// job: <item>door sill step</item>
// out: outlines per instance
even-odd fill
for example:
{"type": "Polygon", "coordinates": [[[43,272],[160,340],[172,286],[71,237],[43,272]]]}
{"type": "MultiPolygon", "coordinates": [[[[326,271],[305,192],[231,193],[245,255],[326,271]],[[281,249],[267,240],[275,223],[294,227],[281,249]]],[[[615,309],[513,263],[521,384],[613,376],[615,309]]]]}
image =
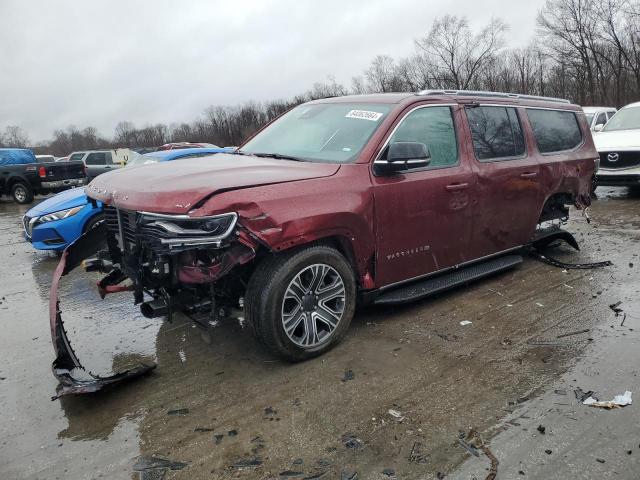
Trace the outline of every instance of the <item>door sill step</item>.
{"type": "Polygon", "coordinates": [[[398,287],[382,294],[373,302],[377,305],[394,305],[406,303],[422,299],[458,286],[470,283],[477,280],[514,267],[523,262],[523,257],[519,255],[507,255],[456,269],[427,279],[416,281],[404,286],[398,287]]]}

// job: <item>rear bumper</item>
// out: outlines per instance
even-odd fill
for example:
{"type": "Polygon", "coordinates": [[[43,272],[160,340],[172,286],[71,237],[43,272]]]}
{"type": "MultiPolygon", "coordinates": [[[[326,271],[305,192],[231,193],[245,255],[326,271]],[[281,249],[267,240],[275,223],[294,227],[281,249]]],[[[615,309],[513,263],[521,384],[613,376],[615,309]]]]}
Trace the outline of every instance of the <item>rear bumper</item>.
{"type": "Polygon", "coordinates": [[[87,178],[78,178],[76,179],[68,179],[53,181],[45,181],[41,182],[41,188],[46,189],[54,189],[70,187],[82,186],[87,183],[87,178]]]}
{"type": "Polygon", "coordinates": [[[640,168],[631,168],[629,169],[619,169],[615,170],[611,169],[600,169],[596,175],[597,186],[640,186],[640,168]]]}

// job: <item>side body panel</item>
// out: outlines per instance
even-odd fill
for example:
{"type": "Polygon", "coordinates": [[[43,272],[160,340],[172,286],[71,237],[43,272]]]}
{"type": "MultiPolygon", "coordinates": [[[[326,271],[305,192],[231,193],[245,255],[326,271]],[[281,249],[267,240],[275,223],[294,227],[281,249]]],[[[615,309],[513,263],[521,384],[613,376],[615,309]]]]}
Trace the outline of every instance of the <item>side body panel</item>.
{"type": "Polygon", "coordinates": [[[583,138],[582,144],[573,150],[549,154],[539,154],[527,115],[523,115],[523,120],[529,133],[531,147],[535,149],[540,166],[540,185],[542,198],[538,206],[538,218],[545,203],[552,195],[559,193],[567,193],[574,196],[576,205],[587,208],[591,202],[591,192],[592,178],[595,172],[595,167],[599,157],[593,142],[591,131],[584,115],[578,113],[577,118],[583,138]]]}
{"type": "MultiPolygon", "coordinates": [[[[523,111],[517,108],[525,140],[525,154],[519,157],[481,161],[477,159],[474,149],[467,116],[463,115],[468,140],[467,144],[470,154],[470,159],[476,178],[475,201],[472,225],[472,235],[473,241],[471,247],[473,258],[480,258],[525,244],[535,230],[542,201],[540,171],[537,151],[532,146],[529,132],[523,125],[523,111]]],[[[504,107],[514,107],[508,104],[504,107]]]]}
{"type": "MultiPolygon", "coordinates": [[[[381,287],[407,280],[470,260],[469,249],[472,215],[472,202],[474,187],[474,177],[468,162],[464,139],[460,132],[462,125],[460,120],[461,110],[458,105],[451,106],[457,133],[458,153],[458,165],[438,168],[430,168],[393,175],[372,175],[375,202],[377,255],[376,260],[376,285],[381,287]]],[[[404,115],[415,109],[417,105],[410,105],[397,120],[396,125],[404,119],[404,115]]],[[[387,134],[392,135],[393,127],[387,134]]],[[[422,108],[432,108],[426,105],[422,108]]]]}
{"type": "Polygon", "coordinates": [[[298,181],[286,184],[276,184],[230,191],[217,194],[192,214],[199,216],[218,214],[233,211],[238,212],[240,225],[271,250],[280,251],[328,237],[336,237],[344,241],[350,250],[349,255],[355,264],[362,284],[368,288],[374,287],[371,280],[375,252],[373,199],[368,164],[347,164],[340,166],[339,170],[331,177],[298,181]]]}

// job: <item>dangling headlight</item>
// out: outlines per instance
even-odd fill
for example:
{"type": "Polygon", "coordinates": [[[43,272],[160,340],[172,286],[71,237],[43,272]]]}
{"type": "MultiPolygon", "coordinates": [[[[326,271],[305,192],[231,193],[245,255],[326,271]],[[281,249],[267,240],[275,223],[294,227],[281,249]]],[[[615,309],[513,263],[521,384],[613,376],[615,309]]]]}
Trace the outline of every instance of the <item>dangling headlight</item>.
{"type": "Polygon", "coordinates": [[[76,214],[85,206],[83,205],[79,206],[43,215],[43,216],[39,217],[38,223],[43,223],[62,219],[67,218],[76,214]]]}

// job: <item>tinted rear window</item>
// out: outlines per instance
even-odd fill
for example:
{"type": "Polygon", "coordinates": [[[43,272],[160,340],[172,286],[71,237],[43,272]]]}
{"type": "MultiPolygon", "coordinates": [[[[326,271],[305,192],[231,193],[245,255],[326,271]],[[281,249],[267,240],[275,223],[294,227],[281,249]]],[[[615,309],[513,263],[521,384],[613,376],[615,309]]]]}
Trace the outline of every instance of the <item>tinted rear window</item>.
{"type": "Polygon", "coordinates": [[[582,134],[576,116],[574,112],[553,110],[531,109],[527,109],[527,114],[529,118],[539,151],[542,153],[550,153],[571,150],[582,144],[582,134]]]}
{"type": "Polygon", "coordinates": [[[467,107],[466,112],[472,135],[474,149],[477,159],[481,161],[490,161],[496,159],[522,156],[526,150],[522,131],[517,114],[514,108],[493,106],[480,106],[478,107],[467,107]]]}

